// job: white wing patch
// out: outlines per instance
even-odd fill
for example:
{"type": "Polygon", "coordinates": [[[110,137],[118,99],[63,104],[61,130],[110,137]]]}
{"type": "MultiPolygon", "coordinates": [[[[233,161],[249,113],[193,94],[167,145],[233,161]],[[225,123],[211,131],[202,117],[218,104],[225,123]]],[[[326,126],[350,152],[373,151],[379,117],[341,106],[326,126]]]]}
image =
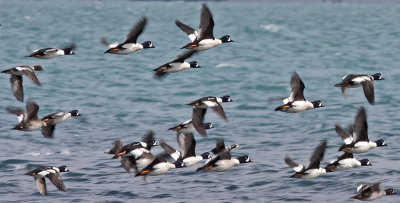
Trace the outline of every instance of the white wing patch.
{"type": "Polygon", "coordinates": [[[193,120],[191,119],[188,120],[182,123],[183,125],[187,124],[193,120]]]}
{"type": "Polygon", "coordinates": [[[351,136],[345,139],[343,139],[344,143],[348,145],[352,143],[353,142],[353,138],[351,136]]]}
{"type": "Polygon", "coordinates": [[[17,116],[17,119],[19,123],[23,121],[24,119],[24,114],[19,114],[21,115],[17,116]]]}
{"type": "Polygon", "coordinates": [[[147,149],[143,148],[138,148],[140,149],[136,149],[132,151],[131,150],[131,154],[136,158],[140,157],[144,152],[149,152],[147,149]]]}
{"type": "Polygon", "coordinates": [[[211,101],[203,101],[204,104],[208,107],[214,107],[219,105],[215,102],[211,101]]]}
{"type": "Polygon", "coordinates": [[[180,152],[176,150],[174,153],[170,154],[170,155],[176,162],[179,158],[181,153],[180,152]]]}
{"type": "Polygon", "coordinates": [[[357,77],[352,80],[354,83],[359,84],[360,84],[365,81],[372,81],[371,77],[369,76],[360,76],[362,77],[357,77]]]}
{"type": "Polygon", "coordinates": [[[18,71],[27,70],[27,68],[26,67],[18,66],[16,67],[15,67],[18,71]]]}
{"type": "Polygon", "coordinates": [[[282,100],[284,104],[288,104],[289,102],[293,102],[294,100],[293,94],[295,93],[291,92],[290,96],[282,100]]]}
{"type": "Polygon", "coordinates": [[[294,171],[299,172],[303,170],[304,168],[304,166],[300,164],[298,166],[294,167],[293,168],[294,171]]]}
{"type": "Polygon", "coordinates": [[[118,46],[120,44],[118,42],[114,42],[108,45],[110,49],[111,48],[114,48],[118,46]]]}
{"type": "Polygon", "coordinates": [[[197,31],[195,31],[195,33],[188,35],[188,36],[191,41],[192,42],[196,39],[198,35],[197,31]]]}

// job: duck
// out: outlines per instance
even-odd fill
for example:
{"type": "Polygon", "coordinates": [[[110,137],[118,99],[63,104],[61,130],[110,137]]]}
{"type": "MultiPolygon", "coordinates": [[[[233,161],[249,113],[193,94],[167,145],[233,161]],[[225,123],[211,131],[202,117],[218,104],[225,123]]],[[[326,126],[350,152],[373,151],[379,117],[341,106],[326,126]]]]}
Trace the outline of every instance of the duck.
{"type": "Polygon", "coordinates": [[[369,104],[373,105],[375,104],[374,97],[374,86],[373,82],[376,80],[384,80],[381,73],[376,73],[371,75],[361,74],[350,74],[346,75],[343,77],[341,82],[334,85],[336,87],[341,87],[343,97],[347,98],[347,89],[350,88],[356,88],[362,86],[364,94],[369,104]]]}
{"type": "Polygon", "coordinates": [[[171,73],[175,73],[186,69],[193,68],[200,68],[200,67],[197,61],[195,61],[185,62],[186,59],[190,57],[198,51],[195,50],[189,50],[176,58],[176,59],[160,66],[153,70],[155,72],[154,77],[160,79],[164,77],[168,74],[171,73]]]}
{"type": "MultiPolygon", "coordinates": [[[[181,142],[181,136],[183,136],[186,134],[197,132],[193,125],[192,119],[189,119],[179,124],[168,129],[169,130],[171,130],[176,131],[177,135],[177,141],[181,148],[182,147],[183,149],[184,145],[182,140],[181,142]]],[[[207,122],[203,123],[203,124],[205,131],[214,127],[212,123],[210,122],[207,122]]]]}
{"type": "Polygon", "coordinates": [[[283,100],[284,105],[282,105],[276,108],[275,111],[280,111],[288,113],[298,113],[309,109],[318,108],[324,107],[324,106],[320,100],[318,100],[311,102],[305,99],[303,93],[305,86],[303,82],[297,73],[297,72],[294,71],[291,78],[291,88],[292,90],[290,96],[284,99],[283,100]]]}
{"type": "Polygon", "coordinates": [[[211,156],[210,152],[205,152],[200,155],[196,155],[195,149],[196,147],[196,141],[195,141],[193,133],[181,133],[180,138],[180,145],[182,146],[183,150],[183,158],[182,156],[183,167],[190,167],[198,163],[203,160],[206,160],[211,158],[211,156]]]}
{"type": "Polygon", "coordinates": [[[41,59],[50,59],[55,58],[59,56],[68,55],[73,55],[75,54],[74,50],[76,47],[77,46],[73,43],[68,46],[64,48],[46,48],[35,50],[29,55],[25,57],[33,57],[41,59]]]}
{"type": "MultiPolygon", "coordinates": [[[[138,170],[143,168],[149,164],[153,159],[154,161],[154,155],[148,150],[143,149],[141,153],[142,153],[139,157],[135,158],[135,156],[120,156],[120,161],[121,165],[127,173],[130,173],[131,169],[135,170],[135,172],[138,172],[138,170]]],[[[114,141],[114,147],[107,152],[105,153],[111,154],[115,154],[119,152],[123,146],[122,142],[119,138],[114,141]]]]}
{"type": "Polygon", "coordinates": [[[357,195],[356,195],[351,198],[365,201],[369,201],[377,199],[382,196],[387,195],[393,195],[397,194],[394,190],[393,188],[388,188],[384,190],[380,190],[380,183],[375,183],[371,184],[361,184],[357,189],[357,195]]]}
{"type": "Polygon", "coordinates": [[[372,165],[368,159],[364,159],[358,160],[354,158],[352,153],[344,152],[337,160],[332,163],[328,164],[325,168],[327,172],[331,172],[338,171],[346,170],[354,167],[363,166],[372,166],[372,165]]]}
{"type": "Polygon", "coordinates": [[[298,164],[292,161],[292,159],[288,156],[286,156],[284,160],[286,164],[292,168],[296,173],[290,177],[293,178],[310,179],[315,178],[326,173],[326,169],[320,167],[320,162],[323,158],[327,144],[327,140],[323,140],[319,145],[314,151],[310,159],[310,162],[308,167],[306,168],[300,164],[298,164]]]}
{"type": "Polygon", "coordinates": [[[181,168],[183,165],[182,161],[177,161],[173,163],[168,162],[167,160],[169,157],[169,155],[167,154],[160,154],[162,155],[157,155],[153,161],[148,165],[136,174],[135,177],[140,176],[155,176],[163,174],[174,168],[181,168]]]}
{"type": "Polygon", "coordinates": [[[236,165],[252,162],[252,161],[248,155],[241,156],[237,158],[233,158],[230,153],[230,151],[224,151],[219,154],[215,157],[213,158],[204,165],[196,170],[197,171],[204,171],[223,172],[228,170],[231,168],[236,165]]]}
{"type": "Polygon", "coordinates": [[[373,148],[387,146],[387,145],[383,139],[379,139],[376,141],[370,141],[368,137],[368,126],[367,122],[366,111],[364,107],[360,107],[357,114],[355,118],[354,127],[354,132],[356,136],[355,140],[351,134],[348,134],[344,132],[344,131],[340,129],[340,126],[336,126],[338,135],[341,137],[344,142],[340,148],[339,147],[339,151],[341,151],[358,154],[363,153],[373,148]]]}
{"type": "Polygon", "coordinates": [[[56,186],[59,191],[66,192],[67,188],[64,183],[59,173],[62,172],[67,172],[70,170],[64,165],[59,167],[47,166],[39,167],[33,170],[26,173],[25,175],[33,176],[35,180],[37,188],[42,195],[47,195],[47,189],[45,181],[45,178],[48,178],[52,184],[56,186]]]}
{"type": "Polygon", "coordinates": [[[204,118],[204,116],[207,110],[207,108],[211,108],[212,109],[216,112],[218,116],[226,122],[228,122],[227,116],[226,115],[220,103],[225,102],[231,102],[233,101],[229,95],[226,95],[222,97],[209,96],[201,98],[187,104],[188,105],[193,106],[192,121],[192,123],[197,132],[204,137],[208,136],[203,124],[204,118]]]}
{"type": "Polygon", "coordinates": [[[40,86],[42,86],[41,85],[34,71],[42,71],[44,70],[42,66],[38,65],[31,66],[27,65],[19,65],[21,66],[16,66],[12,68],[5,70],[4,70],[0,73],[3,73],[10,74],[10,78],[11,88],[15,97],[18,101],[23,102],[24,98],[23,85],[22,86],[23,81],[23,77],[22,76],[24,75],[30,79],[35,85],[40,86]]]}
{"type": "MultiPolygon", "coordinates": [[[[126,39],[123,43],[119,44],[111,44],[112,48],[111,46],[105,53],[113,54],[126,55],[135,52],[139,50],[150,48],[155,48],[152,42],[150,41],[146,41],[142,43],[137,43],[137,40],[139,36],[143,31],[145,27],[147,22],[147,18],[146,17],[142,17],[131,30],[129,34],[127,35],[126,39]]],[[[107,40],[103,39],[103,42],[107,44],[107,40]]]]}
{"type": "Polygon", "coordinates": [[[165,152],[158,155],[155,158],[151,163],[138,172],[137,172],[135,176],[155,176],[163,174],[174,168],[182,168],[183,164],[181,154],[178,150],[176,150],[165,142],[166,141],[162,140],[160,141],[160,145],[165,151],[165,152]],[[168,160],[173,160],[173,163],[172,163],[168,160]]]}
{"type": "Polygon", "coordinates": [[[214,21],[211,12],[207,6],[204,3],[202,6],[200,23],[198,31],[197,31],[190,27],[177,20],[176,21],[176,25],[188,35],[192,42],[182,47],[182,49],[192,49],[202,51],[213,48],[221,44],[233,42],[233,41],[229,35],[226,35],[218,39],[214,37],[213,32],[214,25],[214,21]]]}
{"type": "Polygon", "coordinates": [[[13,128],[14,130],[27,131],[31,131],[39,129],[47,125],[46,122],[45,122],[38,118],[38,115],[39,107],[37,103],[31,99],[30,98],[26,104],[26,111],[22,109],[14,107],[7,107],[6,110],[10,113],[16,115],[19,123],[13,128]]]}
{"type": "Polygon", "coordinates": [[[81,115],[78,110],[73,110],[69,112],[59,112],[50,114],[42,118],[41,121],[45,122],[46,124],[46,125],[42,127],[42,132],[43,136],[48,137],[53,137],[54,132],[55,128],[56,125],[66,120],[71,117],[81,116],[81,115]]]}
{"type": "Polygon", "coordinates": [[[16,115],[19,123],[12,129],[23,131],[31,131],[35,130],[40,129],[42,134],[45,138],[53,138],[54,131],[56,125],[62,122],[71,117],[80,116],[81,114],[76,110],[71,111],[67,113],[63,112],[53,113],[46,116],[41,119],[38,118],[39,105],[31,99],[26,103],[26,111],[22,109],[14,107],[7,107],[6,110],[10,113],[16,115]]]}
{"type": "Polygon", "coordinates": [[[141,169],[145,167],[153,161],[155,157],[150,151],[153,146],[157,146],[158,144],[154,137],[154,131],[148,131],[143,137],[140,142],[133,142],[126,145],[122,145],[122,141],[118,139],[114,141],[114,145],[112,149],[107,154],[114,154],[113,159],[118,159],[116,158],[121,157],[121,164],[127,173],[129,173],[132,167],[137,173],[141,169]]]}
{"type": "Polygon", "coordinates": [[[231,150],[239,147],[239,144],[234,144],[227,146],[225,146],[224,139],[225,138],[222,138],[218,139],[218,140],[216,144],[216,148],[215,148],[209,151],[211,152],[215,155],[217,155],[222,152],[226,151],[230,151],[231,150]]]}

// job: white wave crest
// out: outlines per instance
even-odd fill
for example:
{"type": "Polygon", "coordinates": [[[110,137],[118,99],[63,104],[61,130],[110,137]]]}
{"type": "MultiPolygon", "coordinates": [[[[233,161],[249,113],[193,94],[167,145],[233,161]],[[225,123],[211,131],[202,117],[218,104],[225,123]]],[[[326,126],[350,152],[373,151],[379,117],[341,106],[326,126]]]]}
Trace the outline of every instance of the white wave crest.
{"type": "Polygon", "coordinates": [[[275,33],[281,30],[281,26],[274,24],[270,24],[266,25],[260,25],[261,28],[273,33],[275,33]]]}

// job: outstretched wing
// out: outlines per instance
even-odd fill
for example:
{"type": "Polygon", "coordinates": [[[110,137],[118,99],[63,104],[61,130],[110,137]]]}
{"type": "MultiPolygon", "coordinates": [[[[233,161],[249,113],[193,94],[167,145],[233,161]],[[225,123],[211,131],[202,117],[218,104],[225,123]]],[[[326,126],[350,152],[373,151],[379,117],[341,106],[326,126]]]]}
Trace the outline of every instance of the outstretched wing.
{"type": "Polygon", "coordinates": [[[310,163],[307,169],[319,168],[320,164],[320,162],[323,158],[325,150],[327,145],[327,141],[325,140],[323,140],[320,144],[314,151],[310,159],[310,163]]]}
{"type": "Polygon", "coordinates": [[[121,44],[132,43],[136,43],[139,36],[143,31],[145,27],[147,20],[147,18],[146,17],[142,17],[137,23],[131,30],[129,34],[127,35],[126,40],[121,44]]]}
{"type": "Polygon", "coordinates": [[[304,166],[303,166],[300,164],[298,164],[293,161],[292,160],[289,156],[286,156],[284,160],[287,165],[290,166],[293,170],[297,172],[301,172],[305,170],[304,166]]]}
{"type": "Polygon", "coordinates": [[[291,102],[294,101],[305,101],[305,99],[303,93],[305,86],[303,82],[299,76],[296,72],[294,72],[291,78],[291,88],[292,90],[289,101],[291,102]]]}
{"type": "Polygon", "coordinates": [[[189,38],[191,41],[192,43],[198,36],[198,32],[196,30],[189,26],[177,20],[175,22],[178,27],[187,34],[189,38]]]}
{"type": "Polygon", "coordinates": [[[200,41],[203,39],[214,39],[213,32],[214,23],[213,18],[211,12],[207,6],[205,4],[202,5],[201,18],[199,28],[199,36],[196,40],[196,41],[200,41]]]}
{"type": "Polygon", "coordinates": [[[64,185],[63,181],[58,173],[51,173],[45,176],[61,191],[66,192],[67,190],[66,186],[64,185]]]}

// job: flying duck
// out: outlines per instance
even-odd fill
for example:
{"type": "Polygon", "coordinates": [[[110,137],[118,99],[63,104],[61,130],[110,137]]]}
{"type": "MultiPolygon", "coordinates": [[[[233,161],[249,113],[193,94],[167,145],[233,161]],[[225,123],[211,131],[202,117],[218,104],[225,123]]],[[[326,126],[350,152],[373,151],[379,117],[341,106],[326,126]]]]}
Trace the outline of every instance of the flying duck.
{"type": "Polygon", "coordinates": [[[392,188],[388,188],[384,190],[380,190],[379,185],[381,184],[379,183],[376,183],[372,184],[361,184],[357,189],[357,195],[356,195],[351,198],[365,201],[369,201],[374,200],[382,196],[387,195],[391,195],[398,194],[392,188]]]}
{"type": "Polygon", "coordinates": [[[236,158],[231,157],[231,155],[229,151],[225,151],[220,153],[220,154],[213,158],[209,161],[203,166],[197,169],[196,171],[209,171],[222,172],[227,170],[233,167],[234,166],[239,164],[252,162],[248,155],[246,155],[236,158]]]}
{"type": "Polygon", "coordinates": [[[205,152],[200,155],[196,155],[195,151],[196,145],[196,141],[195,141],[193,133],[181,133],[180,140],[182,143],[183,141],[183,155],[182,160],[184,168],[185,167],[189,167],[194,165],[203,160],[206,160],[211,158],[211,156],[209,152],[205,152]]]}
{"type": "Polygon", "coordinates": [[[192,42],[182,47],[186,49],[192,49],[200,51],[210,49],[224,43],[234,42],[228,34],[224,36],[219,39],[215,38],[213,34],[214,22],[212,15],[208,7],[204,3],[202,6],[200,23],[199,28],[197,31],[190,27],[177,20],[176,25],[186,33],[192,42]]]}
{"type": "Polygon", "coordinates": [[[315,100],[317,101],[310,102],[304,98],[303,92],[305,87],[304,83],[296,72],[294,72],[291,78],[291,89],[292,89],[291,93],[289,97],[283,100],[284,104],[276,108],[275,111],[281,111],[289,113],[296,113],[304,111],[309,109],[316,108],[324,107],[324,106],[320,100],[315,100]]]}
{"type": "MultiPolygon", "coordinates": [[[[183,149],[184,145],[184,141],[182,141],[182,136],[185,136],[183,135],[193,133],[196,131],[193,125],[192,119],[190,119],[186,121],[168,129],[168,130],[172,130],[177,132],[177,141],[181,148],[182,147],[183,149]]],[[[209,129],[213,128],[213,127],[212,123],[208,122],[204,123],[203,124],[205,130],[209,129]]]]}
{"type": "Polygon", "coordinates": [[[154,77],[160,79],[167,75],[169,73],[175,73],[186,69],[193,68],[200,68],[200,67],[197,61],[195,61],[185,62],[186,59],[190,57],[198,51],[195,50],[189,50],[176,58],[174,60],[162,65],[157,68],[153,70],[155,72],[154,77]]]}
{"type": "Polygon", "coordinates": [[[29,55],[25,57],[33,57],[43,59],[51,59],[59,56],[68,55],[73,55],[75,54],[73,50],[76,48],[76,45],[73,43],[67,47],[63,48],[46,48],[35,50],[29,55]]]}
{"type": "Polygon", "coordinates": [[[176,150],[172,147],[165,143],[166,142],[162,140],[160,141],[160,145],[165,151],[165,152],[158,155],[155,158],[150,164],[145,167],[134,176],[154,176],[163,174],[174,168],[179,168],[183,167],[183,164],[181,154],[178,150],[176,150]],[[173,163],[170,162],[171,158],[173,161],[173,163]]]}
{"type": "Polygon", "coordinates": [[[38,104],[34,101],[30,99],[26,104],[26,111],[22,109],[14,107],[7,107],[6,110],[10,113],[16,115],[19,123],[13,128],[14,130],[27,131],[31,131],[39,129],[47,125],[46,122],[45,122],[38,118],[37,114],[39,109],[39,108],[38,104]]]}
{"type": "Polygon", "coordinates": [[[371,105],[374,105],[374,86],[373,81],[376,80],[384,80],[384,79],[381,74],[382,73],[376,73],[372,75],[358,74],[353,74],[345,75],[340,83],[335,84],[334,86],[337,87],[341,87],[342,93],[342,94],[345,98],[347,95],[347,89],[350,88],[356,88],[362,86],[364,94],[366,98],[371,105]]]}
{"type": "Polygon", "coordinates": [[[286,156],[284,160],[287,165],[293,168],[293,170],[297,172],[296,173],[290,177],[292,178],[311,179],[317,177],[326,173],[326,169],[320,167],[320,162],[323,158],[325,150],[327,145],[327,141],[323,140],[320,144],[314,151],[310,159],[310,162],[308,167],[306,168],[300,164],[293,162],[289,156],[286,156]]]}
{"type": "Polygon", "coordinates": [[[204,118],[204,116],[207,110],[207,108],[210,108],[214,110],[224,121],[228,122],[227,116],[226,115],[220,103],[225,102],[232,102],[233,100],[227,95],[226,95],[222,97],[216,97],[212,96],[204,97],[187,104],[193,106],[192,121],[193,125],[197,132],[203,136],[203,137],[207,137],[207,134],[203,124],[204,118]]]}
{"type": "Polygon", "coordinates": [[[42,86],[41,85],[34,71],[40,71],[45,70],[39,65],[32,66],[26,65],[22,65],[20,66],[16,66],[12,68],[5,70],[4,70],[0,73],[5,73],[10,74],[10,78],[11,88],[15,97],[18,101],[23,102],[24,98],[23,85],[22,86],[23,80],[22,76],[24,75],[28,77],[32,82],[38,86],[42,86]]]}
{"type": "MultiPolygon", "coordinates": [[[[112,48],[111,46],[105,53],[124,55],[126,55],[132,53],[136,51],[148,48],[155,48],[150,40],[143,43],[137,43],[137,40],[139,36],[143,31],[147,22],[147,18],[143,16],[131,30],[129,34],[127,35],[126,39],[123,43],[119,44],[112,44],[112,48]]],[[[107,44],[107,40],[104,39],[103,42],[107,44]]]]}
{"type": "Polygon", "coordinates": [[[46,125],[42,127],[42,135],[46,137],[53,137],[53,135],[55,128],[56,125],[66,120],[71,117],[81,116],[81,115],[78,110],[73,110],[69,112],[59,112],[50,114],[42,118],[41,121],[45,122],[46,124],[46,125]]]}
{"type": "Polygon", "coordinates": [[[234,144],[229,146],[225,146],[224,142],[224,138],[220,138],[220,140],[219,138],[216,144],[216,148],[215,148],[209,151],[211,152],[216,155],[217,155],[222,152],[226,151],[230,151],[232,149],[238,148],[239,146],[238,144],[234,144]]]}
{"type": "Polygon", "coordinates": [[[148,131],[142,138],[141,142],[133,142],[124,146],[123,146],[121,141],[119,139],[114,142],[114,147],[107,153],[114,154],[113,159],[121,157],[121,164],[127,173],[129,173],[132,167],[136,172],[141,169],[145,167],[149,164],[154,160],[154,156],[152,155],[150,151],[152,147],[158,145],[154,138],[154,134],[153,131],[148,131]]]}
{"type": "Polygon", "coordinates": [[[377,147],[387,146],[384,140],[383,139],[379,139],[376,141],[370,141],[368,137],[368,128],[365,108],[361,107],[358,112],[355,118],[354,127],[354,132],[356,137],[355,141],[351,134],[347,134],[340,126],[341,125],[336,125],[336,130],[337,134],[341,137],[344,142],[344,143],[339,149],[339,151],[343,151],[353,153],[363,153],[367,151],[372,148],[377,147]]]}
{"type": "Polygon", "coordinates": [[[64,183],[59,174],[61,172],[67,172],[69,171],[65,165],[64,166],[56,167],[50,167],[52,166],[44,167],[40,167],[26,173],[25,175],[33,176],[35,180],[37,188],[42,195],[47,195],[47,189],[45,181],[45,178],[48,178],[52,184],[56,186],[60,191],[66,192],[67,190],[66,185],[65,187],[64,183]]]}
{"type": "Polygon", "coordinates": [[[364,159],[358,160],[354,158],[352,153],[344,152],[337,160],[332,163],[328,164],[325,168],[327,172],[329,172],[345,170],[355,167],[362,166],[370,166],[372,165],[368,159],[364,159]]]}

